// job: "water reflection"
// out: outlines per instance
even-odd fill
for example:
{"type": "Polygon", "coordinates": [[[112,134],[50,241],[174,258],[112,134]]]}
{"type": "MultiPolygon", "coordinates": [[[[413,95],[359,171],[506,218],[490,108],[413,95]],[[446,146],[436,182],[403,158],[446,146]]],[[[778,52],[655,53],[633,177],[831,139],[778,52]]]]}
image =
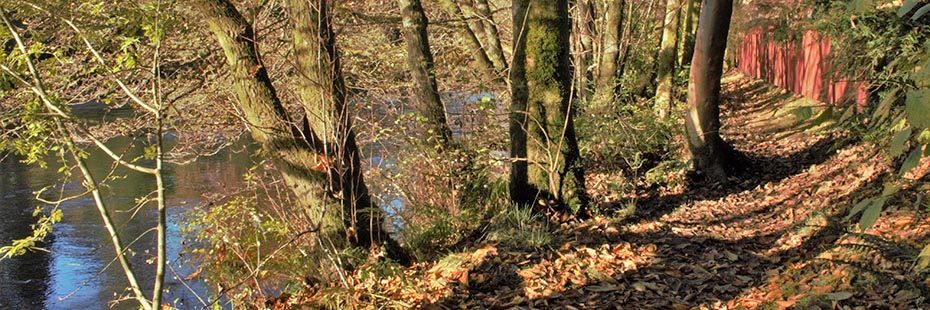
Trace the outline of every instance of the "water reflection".
{"type": "MultiPolygon", "coordinates": [[[[50,254],[42,252],[36,252],[3,261],[0,265],[0,308],[21,309],[38,308],[43,306],[43,295],[48,291],[50,254]]],[[[32,214],[34,204],[30,200],[32,189],[29,185],[27,169],[21,165],[14,162],[15,158],[8,158],[0,163],[0,215],[0,241],[4,245],[8,245],[10,240],[21,238],[31,234],[30,224],[35,223],[32,214]]],[[[54,237],[47,239],[49,245],[55,243],[54,237]]]]}
{"type": "MultiPolygon", "coordinates": [[[[56,309],[103,308],[113,301],[128,295],[126,279],[114,258],[113,249],[91,197],[87,196],[63,204],[64,221],[54,227],[53,235],[45,246],[51,253],[33,253],[0,263],[0,308],[43,308],[56,309]]],[[[197,269],[180,256],[183,245],[179,232],[179,224],[183,223],[181,216],[187,209],[201,204],[203,193],[221,193],[241,184],[242,176],[252,165],[251,154],[254,148],[245,149],[243,142],[219,153],[182,166],[168,166],[165,172],[168,213],[168,250],[170,267],[166,281],[166,301],[182,308],[191,308],[200,305],[199,296],[210,298],[207,286],[201,282],[183,283],[181,278],[197,269]]],[[[152,229],[156,221],[155,209],[150,206],[137,210],[132,209],[137,199],[152,193],[154,181],[152,176],[120,168],[114,169],[111,161],[99,151],[91,150],[87,165],[98,180],[109,174],[114,178],[105,182],[102,191],[114,221],[131,251],[130,262],[135,268],[144,292],[150,294],[154,277],[155,233],[152,229]]],[[[81,193],[83,188],[77,175],[65,182],[59,182],[58,169],[51,160],[47,169],[21,164],[18,159],[10,157],[0,162],[0,210],[4,215],[0,220],[0,243],[8,245],[11,240],[30,235],[29,225],[35,221],[31,214],[38,203],[31,192],[47,186],[57,185],[54,191],[63,190],[65,195],[81,193]]],[[[108,141],[108,145],[127,159],[142,156],[144,143],[130,138],[117,138],[108,141]]],[[[116,308],[136,309],[135,301],[116,302],[116,308]]]]}

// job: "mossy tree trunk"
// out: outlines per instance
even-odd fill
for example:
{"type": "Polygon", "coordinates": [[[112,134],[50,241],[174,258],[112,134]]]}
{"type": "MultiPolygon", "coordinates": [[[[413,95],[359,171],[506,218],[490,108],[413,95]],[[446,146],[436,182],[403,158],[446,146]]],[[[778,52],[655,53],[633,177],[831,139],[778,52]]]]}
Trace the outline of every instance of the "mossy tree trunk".
{"type": "Polygon", "coordinates": [[[672,108],[673,100],[675,96],[674,89],[674,77],[676,73],[676,65],[678,57],[678,45],[679,23],[681,7],[681,0],[666,0],[666,10],[657,68],[657,86],[655,100],[655,110],[660,119],[665,119],[672,108]]]}
{"type": "Polygon", "coordinates": [[[569,41],[570,23],[567,0],[524,1],[514,1],[515,43],[511,77],[513,88],[511,119],[512,148],[511,152],[514,162],[511,172],[511,194],[518,203],[531,203],[538,199],[556,203],[577,212],[585,212],[588,201],[573,121],[574,108],[570,97],[572,74],[570,63],[569,41]]]}
{"type": "Polygon", "coordinates": [[[252,137],[269,155],[300,203],[300,207],[307,208],[311,215],[322,220],[319,233],[324,238],[329,238],[340,246],[354,245],[366,248],[384,243],[390,256],[405,262],[409,258],[383,230],[380,210],[372,202],[362,179],[358,150],[345,105],[345,90],[339,70],[338,59],[335,55],[334,40],[326,15],[308,8],[326,9],[326,3],[322,1],[312,4],[301,1],[293,1],[291,8],[295,23],[295,52],[302,77],[299,91],[306,113],[303,127],[294,122],[286,112],[259,57],[252,27],[228,0],[197,0],[194,5],[201,12],[223,50],[226,57],[234,90],[251,130],[252,137]]]}
{"type": "Polygon", "coordinates": [[[600,59],[595,91],[595,100],[602,103],[612,100],[617,87],[618,71],[618,63],[623,25],[623,9],[625,4],[625,0],[608,0],[607,9],[604,15],[605,23],[601,33],[602,38],[600,59]]]}
{"type": "Polygon", "coordinates": [[[690,65],[694,51],[695,32],[699,18],[699,16],[701,9],[701,0],[683,0],[687,1],[685,20],[682,33],[683,37],[681,63],[682,67],[690,65]]]}
{"type": "Polygon", "coordinates": [[[430,49],[427,26],[428,20],[419,0],[397,0],[402,12],[403,22],[403,34],[406,44],[407,64],[415,85],[415,97],[418,111],[426,118],[428,133],[428,141],[445,146],[449,146],[453,139],[451,130],[447,123],[445,110],[440,97],[435,76],[433,56],[430,49]]]}
{"type": "Polygon", "coordinates": [[[703,4],[695,45],[695,49],[691,67],[688,100],[688,110],[685,116],[687,137],[689,147],[696,169],[711,178],[725,181],[727,174],[727,165],[734,165],[734,156],[728,144],[719,137],[720,124],[719,113],[720,94],[724,55],[727,44],[727,39],[733,6],[733,0],[706,0],[703,4]]]}

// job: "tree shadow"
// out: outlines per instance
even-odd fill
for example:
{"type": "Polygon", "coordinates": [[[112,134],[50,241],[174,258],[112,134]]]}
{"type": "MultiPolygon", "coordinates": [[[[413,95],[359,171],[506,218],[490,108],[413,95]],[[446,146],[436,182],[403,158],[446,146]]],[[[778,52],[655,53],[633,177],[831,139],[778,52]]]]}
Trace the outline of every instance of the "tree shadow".
{"type": "MultiPolygon", "coordinates": [[[[625,243],[641,245],[655,245],[654,255],[643,266],[628,268],[605,279],[590,280],[580,285],[566,285],[563,290],[528,300],[522,299],[527,290],[520,276],[521,268],[537,264],[546,259],[553,260],[565,254],[566,249],[545,251],[528,259],[489,259],[474,270],[492,270],[478,273],[501,278],[494,280],[484,280],[484,286],[453,289],[455,293],[435,303],[426,305],[426,309],[447,309],[471,306],[490,308],[506,308],[523,305],[553,307],[572,305],[596,308],[617,306],[621,304],[647,308],[660,308],[693,307],[699,305],[720,305],[754,290],[765,290],[767,285],[777,285],[775,275],[798,263],[806,261],[845,265],[870,272],[901,287],[912,287],[926,296],[930,291],[926,283],[909,282],[879,268],[860,263],[820,258],[822,254],[836,247],[837,242],[849,234],[844,218],[846,207],[809,206],[811,215],[797,220],[781,229],[737,239],[725,239],[678,232],[665,226],[649,232],[604,232],[575,231],[575,247],[597,248],[602,245],[625,243]],[[795,245],[790,240],[798,235],[808,236],[795,245]]],[[[881,187],[883,177],[879,176],[838,197],[836,201],[850,201],[864,192],[881,187]]],[[[776,208],[769,212],[785,212],[794,206],[775,201],[776,208]]],[[[888,242],[871,242],[881,253],[890,252],[888,242]]]]}
{"type": "Polygon", "coordinates": [[[672,212],[682,205],[691,201],[706,200],[714,200],[751,189],[767,183],[774,183],[795,175],[807,169],[812,166],[824,163],[832,153],[827,151],[852,143],[848,140],[838,140],[833,137],[822,137],[815,143],[806,148],[785,156],[776,156],[766,157],[744,153],[748,169],[744,169],[724,182],[714,182],[697,178],[692,178],[683,192],[675,194],[663,195],[653,189],[636,201],[636,212],[630,219],[643,221],[657,219],[672,212]]]}

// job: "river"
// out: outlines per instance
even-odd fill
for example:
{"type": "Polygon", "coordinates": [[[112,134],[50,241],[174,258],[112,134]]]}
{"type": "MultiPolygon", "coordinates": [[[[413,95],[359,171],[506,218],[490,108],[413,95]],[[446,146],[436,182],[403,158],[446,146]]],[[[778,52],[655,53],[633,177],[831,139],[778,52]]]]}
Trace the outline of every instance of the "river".
{"type": "MultiPolygon", "coordinates": [[[[33,252],[0,262],[0,309],[98,309],[102,308],[137,309],[137,304],[132,300],[124,300],[112,306],[112,301],[129,295],[126,279],[114,257],[114,251],[90,194],[62,204],[63,221],[55,225],[52,233],[43,246],[49,252],[33,252]]],[[[166,281],[165,301],[181,309],[202,308],[202,300],[207,302],[216,297],[205,283],[195,280],[189,283],[181,279],[197,270],[196,263],[184,257],[184,240],[178,228],[186,222],[184,216],[186,211],[203,206],[205,193],[224,194],[244,185],[244,174],[254,165],[253,156],[257,148],[245,138],[214,154],[183,165],[168,165],[164,172],[167,185],[166,195],[168,208],[168,250],[169,266],[166,281]]],[[[28,236],[36,219],[32,215],[34,208],[43,204],[36,200],[34,192],[51,186],[50,194],[62,189],[64,197],[84,192],[79,171],[70,179],[62,180],[54,157],[48,157],[49,167],[22,164],[19,158],[7,157],[0,161],[0,246],[8,245],[10,241],[28,236]]],[[[147,232],[132,245],[131,261],[147,296],[151,295],[154,273],[153,259],[155,248],[155,210],[151,206],[144,208],[130,221],[134,200],[151,192],[155,183],[152,176],[120,168],[113,174],[119,178],[107,182],[102,193],[126,243],[147,232]]],[[[460,138],[475,126],[484,126],[465,106],[476,104],[491,93],[451,93],[447,98],[447,109],[454,134],[460,138]]],[[[106,122],[108,117],[122,118],[133,114],[128,110],[111,110],[101,114],[106,108],[97,102],[72,106],[72,113],[83,119],[106,122]]],[[[361,146],[368,165],[392,169],[393,160],[387,157],[392,144],[382,141],[361,146]]],[[[108,140],[107,145],[127,158],[136,158],[142,154],[145,143],[124,136],[108,140]]],[[[98,180],[112,169],[112,161],[98,149],[89,147],[88,165],[98,180]]],[[[395,214],[404,207],[401,199],[382,193],[391,230],[402,229],[404,224],[395,214]]],[[[400,101],[385,104],[406,111],[406,106],[400,101]]],[[[168,149],[175,142],[167,135],[168,149]]],[[[373,112],[378,116],[388,112],[373,112]]]]}
{"type": "MultiPolygon", "coordinates": [[[[114,251],[90,194],[62,204],[63,221],[55,226],[51,235],[42,246],[50,252],[33,252],[0,262],[0,309],[104,309],[121,296],[128,296],[126,279],[114,257],[114,251]]],[[[240,143],[208,157],[203,157],[182,166],[168,165],[165,170],[168,223],[168,255],[170,266],[167,273],[165,301],[184,309],[202,307],[200,298],[207,300],[212,297],[207,285],[198,281],[184,283],[182,278],[196,270],[183,254],[183,239],[179,231],[186,210],[202,205],[204,193],[222,193],[242,184],[243,176],[252,165],[251,149],[240,143]]],[[[8,157],[0,162],[0,233],[0,244],[8,245],[11,241],[31,234],[30,225],[36,221],[32,214],[36,206],[43,205],[35,199],[35,191],[52,185],[48,192],[57,194],[62,188],[65,196],[83,193],[79,171],[70,179],[62,181],[53,157],[48,168],[22,164],[18,158],[8,157]]],[[[154,256],[155,232],[149,230],[155,226],[156,212],[151,206],[143,208],[131,222],[133,201],[153,190],[154,177],[125,169],[116,169],[114,175],[120,178],[107,182],[102,194],[127,244],[144,233],[132,246],[131,261],[146,294],[150,296],[154,275],[154,265],[149,263],[154,256]]],[[[110,170],[112,161],[94,148],[89,148],[90,152],[87,162],[93,174],[100,178],[110,170]]],[[[142,143],[121,136],[106,143],[118,152],[127,152],[127,158],[140,156],[142,143]]],[[[114,304],[116,309],[134,309],[138,306],[133,299],[114,304]]]]}

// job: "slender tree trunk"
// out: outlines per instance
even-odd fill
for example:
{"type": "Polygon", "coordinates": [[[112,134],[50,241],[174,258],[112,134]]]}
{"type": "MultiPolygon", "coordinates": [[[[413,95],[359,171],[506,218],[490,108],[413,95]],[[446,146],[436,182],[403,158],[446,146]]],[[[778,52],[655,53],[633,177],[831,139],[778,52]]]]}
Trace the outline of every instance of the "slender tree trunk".
{"type": "Polygon", "coordinates": [[[733,165],[731,149],[719,135],[720,122],[719,111],[720,93],[724,54],[727,44],[727,40],[734,0],[705,0],[701,12],[690,76],[688,100],[689,109],[685,117],[688,142],[696,169],[714,179],[725,180],[727,174],[726,165],[733,165]]]}
{"type": "Polygon", "coordinates": [[[475,7],[471,0],[448,0],[461,17],[465,20],[465,24],[475,36],[479,42],[485,55],[490,61],[497,72],[502,72],[502,68],[495,58],[486,40],[482,41],[481,37],[486,35],[487,31],[485,28],[485,24],[478,15],[475,7]]]}
{"type": "Polygon", "coordinates": [[[445,146],[452,142],[452,133],[450,128],[447,124],[445,110],[440,97],[435,77],[434,62],[429,43],[427,26],[428,20],[419,0],[398,0],[403,15],[403,35],[406,42],[407,63],[415,84],[415,96],[419,112],[427,119],[429,132],[428,139],[445,146]]]}
{"type": "Polygon", "coordinates": [[[655,109],[660,119],[665,119],[672,108],[672,101],[674,97],[674,78],[676,71],[677,54],[679,27],[679,19],[681,9],[680,0],[667,0],[665,18],[658,60],[657,77],[657,87],[655,99],[655,109]]]}
{"type": "MultiPolygon", "coordinates": [[[[473,56],[477,69],[493,79],[498,80],[503,80],[503,76],[495,69],[494,65],[490,59],[487,52],[480,41],[471,24],[467,20],[458,28],[461,35],[465,40],[465,46],[473,56]]],[[[465,14],[461,9],[459,5],[452,0],[441,0],[440,3],[444,10],[449,14],[464,20],[466,19],[465,14]]]]}
{"type": "Polygon", "coordinates": [[[686,18],[683,33],[684,38],[682,46],[682,50],[681,65],[682,67],[690,65],[694,50],[695,31],[697,26],[701,9],[701,0],[683,0],[687,2],[686,18]]]}
{"type": "Polygon", "coordinates": [[[601,103],[605,103],[612,99],[616,90],[618,66],[619,50],[623,25],[623,8],[625,4],[625,0],[608,0],[607,9],[604,16],[605,20],[605,26],[602,32],[601,54],[597,79],[597,85],[595,91],[595,100],[601,103]]]}
{"type": "MultiPolygon", "coordinates": [[[[551,0],[547,1],[531,1],[527,7],[525,1],[515,1],[515,12],[526,11],[525,24],[515,24],[516,33],[525,35],[525,42],[521,37],[515,48],[512,81],[514,92],[511,115],[526,117],[511,124],[511,130],[520,132],[514,140],[524,138],[523,144],[515,146],[512,150],[513,159],[520,159],[524,150],[527,159],[526,180],[517,180],[516,184],[527,185],[511,193],[525,203],[531,198],[541,198],[554,201],[576,212],[584,212],[588,202],[573,121],[574,108],[570,96],[572,75],[569,46],[570,21],[567,0],[551,0]],[[514,128],[515,123],[522,126],[514,128]],[[517,60],[518,56],[526,59],[517,60]]],[[[522,16],[515,15],[515,21],[522,20],[522,16]]]]}
{"type": "Polygon", "coordinates": [[[531,202],[537,194],[529,188],[528,177],[527,146],[527,129],[529,116],[527,112],[528,86],[526,78],[526,43],[528,31],[527,14],[527,8],[530,0],[512,0],[513,39],[513,54],[509,79],[511,86],[511,104],[509,126],[511,165],[509,175],[509,190],[512,201],[523,204],[531,202]]]}
{"type": "Polygon", "coordinates": [[[498,28],[493,18],[493,15],[489,5],[488,0],[475,0],[475,6],[476,12],[484,25],[484,28],[486,40],[487,51],[490,55],[490,57],[496,68],[500,71],[505,71],[508,67],[506,57],[503,50],[498,28]]]}
{"type": "MultiPolygon", "coordinates": [[[[617,76],[620,77],[624,76],[627,66],[627,61],[629,57],[632,48],[633,38],[633,31],[632,22],[629,22],[624,25],[625,28],[622,33],[621,48],[618,64],[619,62],[617,76]]],[[[626,20],[631,21],[633,20],[633,16],[634,6],[630,5],[627,9],[627,13],[625,17],[626,20]]]]}
{"type": "Polygon", "coordinates": [[[195,5],[205,16],[206,22],[224,51],[236,94],[251,130],[252,138],[266,150],[303,208],[307,208],[313,217],[321,219],[320,234],[334,241],[345,240],[352,244],[366,248],[384,242],[389,255],[402,261],[410,259],[382,229],[379,209],[372,203],[362,178],[358,151],[345,103],[345,90],[334,45],[334,39],[327,15],[327,1],[316,0],[312,4],[305,1],[291,1],[288,6],[294,25],[294,45],[298,71],[302,76],[298,91],[307,114],[303,128],[291,120],[284,108],[259,57],[251,26],[228,0],[198,0],[195,5]]]}
{"type": "Polygon", "coordinates": [[[594,7],[593,0],[577,0],[576,5],[575,24],[574,22],[575,30],[573,33],[575,37],[572,41],[572,45],[575,49],[574,56],[575,83],[576,97],[582,101],[586,100],[589,95],[589,85],[592,78],[588,69],[591,64],[594,46],[593,42],[595,25],[594,24],[594,7]]]}

